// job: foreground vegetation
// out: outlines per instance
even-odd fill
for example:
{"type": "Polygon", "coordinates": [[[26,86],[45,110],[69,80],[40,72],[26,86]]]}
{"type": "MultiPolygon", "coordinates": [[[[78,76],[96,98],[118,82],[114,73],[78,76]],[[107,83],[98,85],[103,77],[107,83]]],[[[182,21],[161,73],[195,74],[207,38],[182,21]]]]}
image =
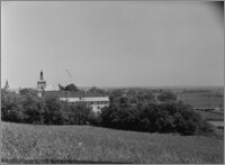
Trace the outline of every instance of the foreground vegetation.
{"type": "MultiPolygon", "coordinates": [[[[6,90],[2,90],[2,99],[1,114],[2,120],[8,122],[2,122],[2,144],[1,148],[2,154],[2,161],[5,163],[108,163],[223,163],[223,132],[217,132],[206,120],[218,118],[218,120],[222,120],[224,116],[212,115],[204,112],[198,113],[190,106],[178,101],[177,96],[170,92],[162,92],[155,97],[150,90],[114,90],[107,93],[110,97],[110,106],[102,110],[100,114],[93,113],[89,107],[84,104],[70,104],[59,101],[56,97],[48,98],[38,98],[35,91],[26,89],[22,89],[19,94],[14,93],[6,90]],[[114,130],[116,129],[131,130],[129,131],[114,130]],[[195,135],[193,136],[180,136],[182,135],[195,135]]],[[[106,92],[95,88],[90,89],[102,93],[106,92]]],[[[68,89],[61,86],[62,90],[70,90],[73,86],[70,85],[68,89]]]]}
{"type": "Polygon", "coordinates": [[[82,163],[223,163],[223,151],[224,147],[223,140],[201,136],[181,136],[177,134],[140,133],[136,132],[115,130],[89,126],[50,126],[34,125],[18,124],[2,122],[1,126],[2,128],[2,162],[5,163],[82,163]]]}

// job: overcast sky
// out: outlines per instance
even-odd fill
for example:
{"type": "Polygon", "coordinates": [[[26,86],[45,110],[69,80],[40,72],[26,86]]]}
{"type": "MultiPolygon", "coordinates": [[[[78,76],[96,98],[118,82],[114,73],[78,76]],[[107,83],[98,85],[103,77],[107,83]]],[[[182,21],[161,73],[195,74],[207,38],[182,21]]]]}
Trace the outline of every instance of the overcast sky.
{"type": "Polygon", "coordinates": [[[27,2],[7,1],[1,3],[1,82],[3,87],[7,78],[11,88],[26,87],[35,87],[38,79],[40,70],[43,69],[44,73],[44,77],[48,84],[52,83],[65,85],[73,83],[79,86],[95,86],[99,87],[108,86],[192,86],[224,85],[224,30],[222,12],[211,3],[201,2],[180,2],[176,1],[172,2],[134,1],[71,1],[27,2]]]}

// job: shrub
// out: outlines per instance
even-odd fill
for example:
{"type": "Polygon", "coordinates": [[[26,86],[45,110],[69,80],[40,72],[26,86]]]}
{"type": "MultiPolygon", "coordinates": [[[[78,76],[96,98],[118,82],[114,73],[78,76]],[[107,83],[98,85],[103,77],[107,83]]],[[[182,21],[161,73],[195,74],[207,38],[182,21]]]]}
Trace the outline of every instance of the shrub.
{"type": "Polygon", "coordinates": [[[23,94],[23,99],[22,101],[24,112],[26,115],[26,117],[25,122],[29,123],[38,124],[44,124],[44,113],[45,101],[43,99],[39,98],[35,95],[29,94],[31,93],[25,93],[27,94],[23,94]]]}
{"type": "Polygon", "coordinates": [[[137,115],[138,117],[138,112],[131,106],[125,102],[121,101],[120,104],[117,104],[113,103],[107,108],[103,109],[100,115],[101,119],[101,125],[107,127],[119,129],[132,130],[139,130],[137,129],[139,125],[137,115]]]}
{"type": "Polygon", "coordinates": [[[90,106],[89,108],[86,104],[82,103],[74,103],[76,104],[71,104],[70,107],[69,118],[68,116],[69,120],[69,124],[73,124],[84,125],[88,123],[89,116],[90,110],[91,112],[90,106]]]}
{"type": "Polygon", "coordinates": [[[60,125],[64,123],[64,119],[63,106],[62,102],[57,98],[55,97],[50,97],[48,98],[47,98],[44,109],[43,118],[44,116],[44,123],[47,124],[55,124],[60,125]]]}
{"type": "Polygon", "coordinates": [[[96,112],[98,113],[91,111],[90,112],[88,116],[88,120],[89,124],[97,126],[100,126],[102,121],[101,118],[100,113],[96,112]]]}
{"type": "Polygon", "coordinates": [[[116,127],[114,123],[113,124],[113,120],[116,120],[117,119],[118,109],[119,111],[118,106],[119,105],[112,103],[111,103],[108,108],[103,108],[101,114],[100,113],[101,121],[101,125],[105,127],[109,127],[111,128],[116,127]]]}
{"type": "Polygon", "coordinates": [[[1,119],[7,121],[15,122],[19,122],[23,121],[26,116],[24,113],[22,105],[22,98],[17,94],[13,92],[10,92],[3,90],[1,92],[1,119]]]}
{"type": "Polygon", "coordinates": [[[200,132],[208,132],[212,129],[205,123],[204,123],[199,114],[195,112],[191,106],[185,105],[181,103],[170,102],[161,104],[152,103],[144,104],[140,103],[133,107],[128,104],[126,104],[122,101],[123,102],[110,104],[110,106],[104,109],[101,114],[102,126],[119,129],[131,130],[153,132],[160,132],[164,133],[171,132],[177,132],[183,135],[191,135],[196,134],[200,132]]]}
{"type": "Polygon", "coordinates": [[[34,96],[34,97],[37,96],[37,92],[35,90],[26,88],[22,88],[24,89],[20,89],[19,93],[23,96],[28,94],[34,96]]]}

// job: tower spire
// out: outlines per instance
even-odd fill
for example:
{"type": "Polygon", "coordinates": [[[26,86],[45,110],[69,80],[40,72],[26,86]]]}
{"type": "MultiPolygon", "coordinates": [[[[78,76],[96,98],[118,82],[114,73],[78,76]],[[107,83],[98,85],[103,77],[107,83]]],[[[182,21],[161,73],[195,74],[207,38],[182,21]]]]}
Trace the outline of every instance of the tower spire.
{"type": "Polygon", "coordinates": [[[41,70],[40,75],[40,80],[44,80],[43,75],[43,70],[41,70]]]}
{"type": "Polygon", "coordinates": [[[37,83],[37,86],[38,96],[41,97],[45,94],[44,93],[46,86],[46,81],[44,81],[43,72],[43,70],[41,70],[40,75],[40,79],[37,83]]]}

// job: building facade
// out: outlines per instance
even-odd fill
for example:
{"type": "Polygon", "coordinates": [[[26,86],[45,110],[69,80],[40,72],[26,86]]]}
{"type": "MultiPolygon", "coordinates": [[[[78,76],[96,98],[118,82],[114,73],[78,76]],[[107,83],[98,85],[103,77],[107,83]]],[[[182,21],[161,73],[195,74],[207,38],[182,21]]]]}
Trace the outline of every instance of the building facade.
{"type": "Polygon", "coordinates": [[[46,81],[44,79],[43,75],[43,71],[41,71],[40,74],[40,78],[37,82],[37,94],[40,98],[41,97],[45,94],[44,93],[46,86],[46,81]]]}
{"type": "Polygon", "coordinates": [[[54,96],[59,98],[59,100],[64,101],[71,103],[84,103],[91,107],[92,111],[96,112],[100,112],[102,109],[102,108],[110,106],[109,105],[109,97],[104,95],[93,92],[86,91],[88,92],[80,91],[61,91],[57,89],[58,90],[46,90],[46,81],[44,80],[43,71],[41,71],[40,74],[40,78],[37,82],[37,95],[40,97],[49,97],[54,96]]]}

